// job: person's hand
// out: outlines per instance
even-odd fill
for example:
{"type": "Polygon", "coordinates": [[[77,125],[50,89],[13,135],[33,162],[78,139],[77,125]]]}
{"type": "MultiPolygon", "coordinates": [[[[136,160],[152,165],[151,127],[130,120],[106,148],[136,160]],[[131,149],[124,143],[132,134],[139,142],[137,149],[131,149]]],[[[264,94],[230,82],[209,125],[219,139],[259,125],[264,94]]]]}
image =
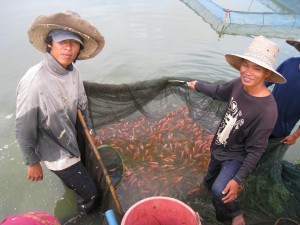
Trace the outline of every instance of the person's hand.
{"type": "Polygon", "coordinates": [[[188,87],[192,89],[193,90],[195,90],[195,85],[197,81],[190,81],[192,82],[187,82],[188,87]]]}
{"type": "Polygon", "coordinates": [[[222,198],[223,203],[225,203],[225,204],[230,202],[236,199],[238,195],[239,188],[239,184],[234,180],[233,179],[229,181],[226,186],[222,193],[223,194],[225,194],[225,197],[222,198]]]}
{"type": "Polygon", "coordinates": [[[296,135],[290,135],[286,137],[281,140],[281,143],[289,145],[292,145],[296,143],[297,137],[296,135]]]}
{"type": "Polygon", "coordinates": [[[35,164],[28,165],[27,168],[27,179],[33,181],[38,181],[43,179],[43,171],[41,166],[40,163],[33,163],[35,164]]]}

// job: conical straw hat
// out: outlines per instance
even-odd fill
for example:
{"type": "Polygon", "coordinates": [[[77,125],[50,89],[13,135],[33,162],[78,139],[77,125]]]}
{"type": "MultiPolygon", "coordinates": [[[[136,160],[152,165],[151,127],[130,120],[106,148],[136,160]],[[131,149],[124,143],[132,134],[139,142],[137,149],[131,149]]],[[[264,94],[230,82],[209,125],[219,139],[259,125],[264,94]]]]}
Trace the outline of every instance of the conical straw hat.
{"type": "Polygon", "coordinates": [[[49,15],[40,16],[35,19],[32,24],[28,31],[28,35],[30,43],[39,50],[46,53],[46,45],[45,41],[50,31],[58,29],[68,30],[81,36],[83,40],[84,49],[80,51],[78,58],[80,60],[91,58],[97,55],[103,48],[105,43],[104,38],[100,33],[97,28],[92,25],[87,21],[81,18],[78,13],[70,11],[66,11],[62,13],[57,13],[49,15]]]}
{"type": "Polygon", "coordinates": [[[279,49],[277,45],[273,42],[266,38],[262,36],[257,36],[259,37],[255,37],[249,46],[246,50],[243,55],[233,54],[226,54],[225,57],[228,63],[234,68],[238,70],[240,70],[241,65],[244,59],[248,60],[254,63],[271,71],[272,71],[272,73],[266,80],[270,82],[277,83],[285,83],[286,79],[279,73],[273,68],[279,49]]]}

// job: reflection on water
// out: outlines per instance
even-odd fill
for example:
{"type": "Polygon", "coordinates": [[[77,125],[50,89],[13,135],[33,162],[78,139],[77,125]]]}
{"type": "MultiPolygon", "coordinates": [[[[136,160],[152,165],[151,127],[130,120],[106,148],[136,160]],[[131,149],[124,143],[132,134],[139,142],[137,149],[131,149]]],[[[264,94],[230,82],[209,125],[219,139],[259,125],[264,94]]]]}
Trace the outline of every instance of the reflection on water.
{"type": "MultiPolygon", "coordinates": [[[[159,78],[163,76],[182,76],[211,81],[227,80],[239,75],[227,65],[224,59],[224,54],[229,52],[240,53],[249,43],[251,37],[225,35],[221,39],[216,32],[195,13],[183,3],[177,0],[153,1],[142,0],[138,1],[103,1],[88,1],[71,0],[67,2],[62,2],[58,0],[41,2],[36,0],[19,1],[12,0],[6,2],[6,6],[1,8],[0,20],[1,32],[0,38],[1,44],[0,48],[2,54],[0,62],[1,69],[0,116],[0,162],[1,170],[0,175],[2,183],[0,187],[1,196],[0,205],[0,220],[8,215],[34,210],[43,210],[54,213],[60,217],[68,216],[75,210],[69,207],[75,201],[72,195],[67,192],[57,177],[48,171],[44,169],[44,181],[33,183],[26,180],[26,167],[23,163],[18,144],[16,143],[14,133],[15,103],[15,90],[18,82],[28,68],[39,62],[42,55],[29,44],[27,38],[27,30],[34,18],[40,14],[49,13],[70,9],[78,12],[84,18],[89,20],[100,29],[106,40],[106,45],[101,53],[93,59],[76,63],[82,73],[83,79],[103,83],[124,83],[159,78]]],[[[274,39],[281,49],[277,64],[287,58],[300,53],[287,45],[283,39],[274,39]]],[[[294,145],[289,151],[291,160],[300,157],[294,145]]]]}

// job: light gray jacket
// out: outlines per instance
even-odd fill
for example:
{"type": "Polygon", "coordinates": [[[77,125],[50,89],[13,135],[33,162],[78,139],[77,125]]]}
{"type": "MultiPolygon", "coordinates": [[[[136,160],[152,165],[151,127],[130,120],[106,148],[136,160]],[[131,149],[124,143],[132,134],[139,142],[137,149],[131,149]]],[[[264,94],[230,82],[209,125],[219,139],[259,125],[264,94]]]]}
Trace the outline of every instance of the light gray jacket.
{"type": "Polygon", "coordinates": [[[42,161],[54,161],[60,159],[60,150],[66,151],[71,156],[79,157],[80,153],[76,137],[77,133],[75,127],[77,112],[77,108],[81,109],[84,116],[86,118],[87,126],[92,127],[88,115],[87,98],[82,81],[78,69],[72,64],[69,70],[64,69],[49,53],[46,53],[44,59],[38,64],[29,69],[17,86],[16,122],[15,127],[16,137],[19,143],[25,162],[27,165],[42,161]]]}

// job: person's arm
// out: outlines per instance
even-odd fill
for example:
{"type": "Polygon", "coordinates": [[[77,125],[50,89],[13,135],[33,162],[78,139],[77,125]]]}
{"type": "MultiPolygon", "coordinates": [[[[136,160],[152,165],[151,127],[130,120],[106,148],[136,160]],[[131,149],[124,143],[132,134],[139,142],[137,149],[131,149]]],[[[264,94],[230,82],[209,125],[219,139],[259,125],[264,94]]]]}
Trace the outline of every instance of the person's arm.
{"type": "MultiPolygon", "coordinates": [[[[244,182],[251,172],[255,169],[267,147],[269,137],[271,133],[275,123],[277,119],[277,113],[275,104],[270,103],[270,105],[266,105],[266,107],[259,107],[261,105],[257,105],[258,107],[250,107],[245,114],[245,119],[252,121],[249,126],[244,131],[243,135],[246,135],[246,139],[244,139],[244,147],[246,152],[246,156],[242,164],[232,180],[227,183],[223,191],[224,196],[223,201],[224,203],[228,203],[232,201],[237,198],[240,185],[244,182]],[[257,114],[256,109],[259,110],[257,114]],[[252,116],[254,115],[259,115],[257,116],[252,116]]],[[[245,138],[244,136],[241,137],[245,138]]]]}
{"type": "Polygon", "coordinates": [[[19,84],[17,88],[16,116],[15,123],[15,130],[16,138],[20,146],[21,151],[26,165],[29,165],[40,162],[40,159],[35,150],[37,145],[38,133],[37,135],[38,125],[38,118],[40,113],[37,111],[39,110],[38,103],[39,102],[38,98],[39,94],[34,91],[35,87],[31,84],[29,88],[29,82],[22,80],[19,84]]]}
{"type": "Polygon", "coordinates": [[[250,140],[250,145],[247,151],[247,155],[243,163],[234,178],[229,181],[225,187],[222,193],[225,195],[222,199],[223,203],[228,203],[232,201],[237,198],[241,183],[245,180],[254,169],[258,163],[262,156],[266,147],[267,143],[263,143],[263,139],[268,140],[268,137],[271,131],[272,130],[266,131],[268,130],[261,130],[256,132],[256,136],[253,136],[257,141],[250,140]]]}
{"type": "Polygon", "coordinates": [[[225,83],[220,84],[206,83],[198,81],[192,81],[187,83],[188,87],[192,88],[191,89],[204,94],[215,99],[226,102],[230,98],[233,86],[234,86],[234,83],[239,82],[240,82],[240,78],[237,78],[235,79],[225,83]]]}
{"type": "Polygon", "coordinates": [[[298,127],[298,128],[294,133],[287,136],[281,140],[281,142],[288,145],[292,145],[295,144],[300,135],[300,127],[298,127]]]}
{"type": "Polygon", "coordinates": [[[18,112],[20,109],[17,103],[17,114],[15,124],[15,128],[16,138],[20,146],[21,151],[26,165],[29,165],[40,162],[40,159],[35,150],[37,145],[37,109],[33,109],[20,116],[18,112]]]}
{"type": "Polygon", "coordinates": [[[27,87],[28,83],[21,81],[17,88],[17,96],[16,113],[15,128],[16,138],[18,141],[25,162],[27,166],[27,179],[34,181],[43,180],[43,173],[42,168],[40,164],[40,159],[35,150],[37,145],[37,141],[38,117],[38,98],[38,94],[34,92],[34,88],[32,85],[30,91],[27,87]]]}

